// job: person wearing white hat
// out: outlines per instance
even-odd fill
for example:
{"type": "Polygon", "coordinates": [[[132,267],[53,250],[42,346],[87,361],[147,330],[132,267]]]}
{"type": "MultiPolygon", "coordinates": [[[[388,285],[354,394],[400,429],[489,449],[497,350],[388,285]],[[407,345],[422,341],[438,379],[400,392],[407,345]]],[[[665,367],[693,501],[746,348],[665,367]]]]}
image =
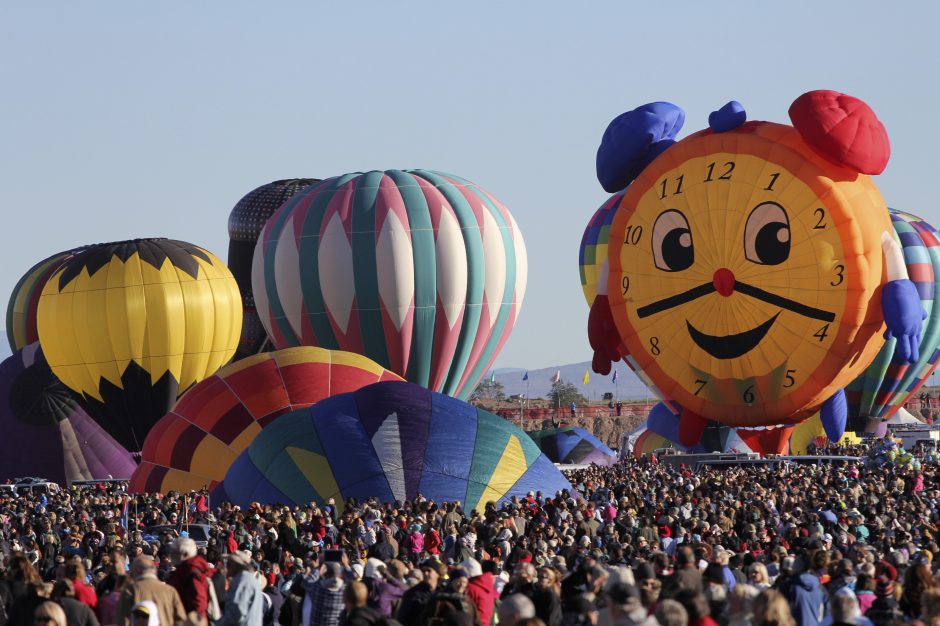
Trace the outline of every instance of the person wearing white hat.
{"type": "Polygon", "coordinates": [[[219,626],[260,626],[263,620],[264,606],[264,594],[254,575],[250,554],[244,551],[236,551],[227,556],[227,573],[230,579],[228,591],[226,595],[222,617],[215,625],[219,626]]]}

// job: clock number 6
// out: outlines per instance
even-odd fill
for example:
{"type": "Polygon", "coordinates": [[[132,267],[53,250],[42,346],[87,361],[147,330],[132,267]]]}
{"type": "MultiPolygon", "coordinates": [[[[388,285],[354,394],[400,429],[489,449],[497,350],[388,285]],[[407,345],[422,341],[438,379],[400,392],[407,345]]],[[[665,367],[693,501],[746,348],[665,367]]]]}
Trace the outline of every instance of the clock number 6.
{"type": "Polygon", "coordinates": [[[754,402],[755,398],[753,391],[755,385],[751,385],[743,392],[742,398],[745,403],[750,404],[754,402]]]}
{"type": "Polygon", "coordinates": [[[836,286],[841,285],[844,281],[844,274],[845,266],[841,264],[837,264],[835,267],[835,271],[837,272],[837,277],[833,281],[829,281],[831,286],[836,286]]]}
{"type": "Polygon", "coordinates": [[[650,350],[652,355],[657,356],[661,355],[661,350],[659,346],[659,338],[655,336],[652,336],[649,341],[651,347],[650,350]]]}

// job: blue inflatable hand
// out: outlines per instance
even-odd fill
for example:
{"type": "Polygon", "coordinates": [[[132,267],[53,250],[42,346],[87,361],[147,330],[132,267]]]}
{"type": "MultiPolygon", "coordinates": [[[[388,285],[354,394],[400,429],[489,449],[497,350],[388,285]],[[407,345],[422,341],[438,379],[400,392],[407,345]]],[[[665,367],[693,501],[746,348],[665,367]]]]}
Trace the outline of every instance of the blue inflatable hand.
{"type": "Polygon", "coordinates": [[[927,313],[922,308],[919,295],[913,282],[907,278],[888,282],[884,287],[882,295],[882,305],[884,317],[887,327],[885,339],[896,338],[894,357],[897,362],[906,363],[915,363],[919,358],[919,349],[923,323],[927,313]]]}
{"type": "Polygon", "coordinates": [[[745,108],[737,101],[730,101],[719,109],[713,112],[709,116],[709,125],[713,132],[720,133],[732,130],[743,124],[747,118],[745,108]]]}
{"type": "Polygon", "coordinates": [[[614,193],[627,187],[639,173],[667,148],[675,143],[675,139],[684,122],[685,116],[681,108],[667,102],[653,102],[619,115],[608,125],[597,153],[596,166],[598,180],[606,191],[614,193]]]}
{"type": "Polygon", "coordinates": [[[847,422],[847,401],[845,395],[844,390],[840,389],[835,394],[825,401],[820,410],[820,418],[828,439],[833,442],[838,442],[844,434],[847,422]]]}

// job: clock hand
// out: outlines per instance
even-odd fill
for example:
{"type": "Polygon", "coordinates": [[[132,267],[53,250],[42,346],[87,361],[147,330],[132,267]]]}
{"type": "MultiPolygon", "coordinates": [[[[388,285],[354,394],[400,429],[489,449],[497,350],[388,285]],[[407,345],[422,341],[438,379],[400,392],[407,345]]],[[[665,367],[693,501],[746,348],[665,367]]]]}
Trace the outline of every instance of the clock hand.
{"type": "Polygon", "coordinates": [[[734,290],[771,304],[810,318],[820,320],[826,322],[833,322],[835,319],[835,314],[800,303],[790,299],[764,290],[759,288],[739,281],[735,281],[734,290]]]}
{"type": "Polygon", "coordinates": [[[708,282],[678,294],[663,299],[637,309],[637,314],[639,318],[644,318],[669,309],[692,301],[698,298],[717,291],[713,282],[708,282]]]}

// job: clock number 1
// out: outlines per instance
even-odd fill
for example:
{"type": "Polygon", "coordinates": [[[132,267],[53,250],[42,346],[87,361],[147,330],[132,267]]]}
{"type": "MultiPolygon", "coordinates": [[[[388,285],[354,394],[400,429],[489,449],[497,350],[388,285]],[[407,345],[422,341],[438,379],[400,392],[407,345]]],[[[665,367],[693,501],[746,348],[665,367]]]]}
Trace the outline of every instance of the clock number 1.
{"type": "Polygon", "coordinates": [[[775,183],[780,175],[779,171],[771,174],[770,182],[769,182],[768,186],[763,189],[772,192],[775,183]]]}
{"type": "MultiPolygon", "coordinates": [[[[678,195],[682,193],[682,186],[684,178],[684,174],[677,177],[675,191],[673,191],[672,195],[678,195]]],[[[667,194],[667,187],[668,179],[663,179],[661,186],[661,194],[660,199],[664,199],[667,194]]]]}

